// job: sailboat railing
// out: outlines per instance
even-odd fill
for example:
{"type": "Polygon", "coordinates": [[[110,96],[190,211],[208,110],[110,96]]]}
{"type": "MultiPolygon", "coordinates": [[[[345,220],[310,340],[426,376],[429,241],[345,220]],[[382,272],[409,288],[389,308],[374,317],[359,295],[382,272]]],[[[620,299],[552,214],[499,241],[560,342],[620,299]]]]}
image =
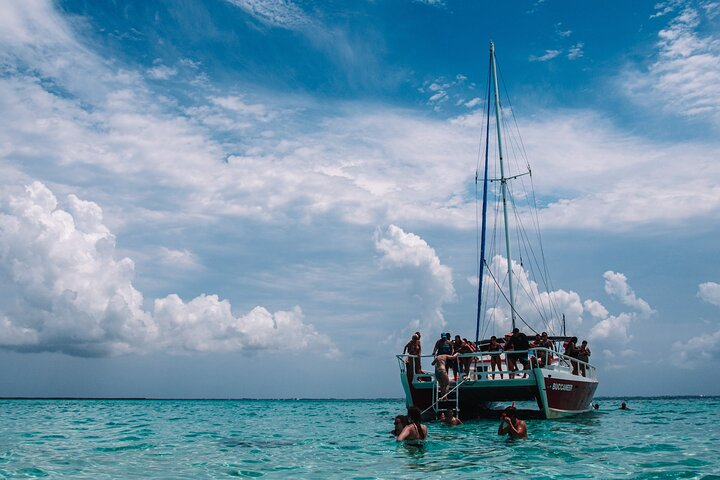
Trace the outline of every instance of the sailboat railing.
{"type": "MultiPolygon", "coordinates": [[[[597,370],[592,364],[550,349],[541,347],[534,347],[527,350],[517,351],[513,350],[496,352],[476,352],[457,355],[458,363],[462,364],[464,360],[470,360],[465,362],[469,369],[460,371],[458,380],[471,382],[480,381],[490,381],[521,378],[535,368],[545,368],[563,371],[590,379],[597,380],[597,370]],[[518,361],[517,370],[510,370],[508,362],[508,354],[518,356],[525,360],[524,354],[527,354],[527,368],[518,361]],[[492,357],[499,357],[501,369],[492,371],[492,357]]],[[[396,355],[402,375],[407,375],[408,367],[415,368],[411,361],[420,360],[420,366],[429,367],[435,356],[431,355],[396,355]]],[[[424,370],[418,372],[413,371],[411,382],[416,383],[436,382],[434,369],[424,370]]]]}

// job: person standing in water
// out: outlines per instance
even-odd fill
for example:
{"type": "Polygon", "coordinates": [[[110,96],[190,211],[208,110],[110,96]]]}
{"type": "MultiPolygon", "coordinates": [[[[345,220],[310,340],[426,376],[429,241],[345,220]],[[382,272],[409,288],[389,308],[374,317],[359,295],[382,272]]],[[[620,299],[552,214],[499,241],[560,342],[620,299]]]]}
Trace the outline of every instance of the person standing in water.
{"type": "Polygon", "coordinates": [[[498,430],[498,435],[508,435],[512,438],[517,439],[522,439],[527,438],[527,427],[525,422],[517,418],[517,411],[514,406],[510,406],[503,411],[500,418],[501,421],[498,430]]]}
{"type": "Polygon", "coordinates": [[[399,435],[396,436],[396,441],[413,441],[419,443],[427,439],[427,427],[421,423],[421,418],[422,414],[419,408],[415,406],[408,407],[408,414],[409,424],[403,428],[399,435]]]}

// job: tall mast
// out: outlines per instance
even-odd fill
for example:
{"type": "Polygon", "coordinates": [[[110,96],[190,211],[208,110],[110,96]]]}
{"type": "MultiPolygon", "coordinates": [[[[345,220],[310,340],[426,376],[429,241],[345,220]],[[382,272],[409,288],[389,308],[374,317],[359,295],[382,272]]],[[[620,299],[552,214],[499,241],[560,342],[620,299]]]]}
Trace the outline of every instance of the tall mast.
{"type": "Polygon", "coordinates": [[[497,73],[494,44],[491,40],[490,48],[494,89],[495,106],[496,126],[498,141],[498,148],[501,178],[502,203],[503,207],[504,224],[506,251],[508,270],[509,302],[510,302],[512,326],[515,329],[515,311],[512,276],[512,263],[510,251],[507,205],[507,179],[504,174],[503,155],[501,133],[501,120],[500,103],[498,90],[497,73]]]}
{"type": "MultiPolygon", "coordinates": [[[[490,114],[490,102],[491,90],[490,77],[492,61],[492,54],[488,71],[488,84],[486,100],[486,105],[487,111],[486,115],[485,150],[485,157],[483,179],[483,194],[481,223],[481,238],[480,261],[478,277],[479,280],[478,291],[475,344],[478,345],[480,334],[480,325],[482,306],[483,280],[485,260],[486,238],[486,228],[488,185],[489,144],[490,114]]],[[[476,172],[476,185],[478,180],[478,172],[476,172]]]]}

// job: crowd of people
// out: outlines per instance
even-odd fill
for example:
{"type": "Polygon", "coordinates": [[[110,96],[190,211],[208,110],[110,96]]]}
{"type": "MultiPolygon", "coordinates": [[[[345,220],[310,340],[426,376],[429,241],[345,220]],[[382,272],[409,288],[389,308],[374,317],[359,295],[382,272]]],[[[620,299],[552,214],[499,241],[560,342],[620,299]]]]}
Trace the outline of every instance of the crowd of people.
{"type": "Polygon", "coordinates": [[[578,339],[577,337],[573,337],[564,344],[565,352],[565,355],[580,361],[571,361],[573,374],[578,375],[586,376],[587,372],[586,365],[589,361],[591,353],[586,340],[583,341],[580,346],[577,346],[578,339]]]}
{"type": "MultiPolygon", "coordinates": [[[[504,352],[510,379],[520,376],[525,377],[532,366],[544,367],[553,357],[547,352],[555,350],[555,346],[546,332],[536,334],[532,339],[515,327],[512,332],[505,335],[502,342],[496,336],[492,336],[488,344],[483,345],[482,354],[490,354],[490,364],[491,378],[495,380],[496,370],[502,380],[503,374],[501,354],[504,352]],[[544,348],[543,353],[529,358],[529,350],[535,348],[544,348]],[[521,365],[524,371],[518,374],[521,365]]],[[[468,354],[479,352],[478,345],[456,334],[453,340],[450,332],[443,332],[435,343],[432,354],[435,358],[432,363],[435,368],[435,375],[440,385],[440,389],[446,393],[450,382],[450,371],[456,383],[458,378],[468,374],[472,363],[479,358],[468,354]]],[[[577,337],[571,337],[564,345],[565,355],[578,360],[579,362],[571,361],[573,374],[586,376],[589,359],[591,352],[585,339],[579,347],[577,337]]],[[[422,349],[420,332],[415,332],[402,351],[407,355],[408,370],[418,374],[423,374],[421,362],[422,349]]]]}

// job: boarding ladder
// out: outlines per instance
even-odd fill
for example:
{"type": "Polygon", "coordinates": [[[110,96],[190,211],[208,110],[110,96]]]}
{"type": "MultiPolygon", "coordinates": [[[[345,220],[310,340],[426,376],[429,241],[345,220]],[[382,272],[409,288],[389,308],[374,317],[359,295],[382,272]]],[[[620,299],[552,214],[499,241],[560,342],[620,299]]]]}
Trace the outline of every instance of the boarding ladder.
{"type": "Polygon", "coordinates": [[[460,392],[459,387],[469,379],[469,377],[464,377],[452,387],[444,397],[440,398],[439,384],[436,379],[434,379],[432,404],[421,413],[424,414],[432,409],[436,415],[440,412],[445,412],[452,408],[455,410],[456,415],[459,415],[459,410],[460,392]]]}

